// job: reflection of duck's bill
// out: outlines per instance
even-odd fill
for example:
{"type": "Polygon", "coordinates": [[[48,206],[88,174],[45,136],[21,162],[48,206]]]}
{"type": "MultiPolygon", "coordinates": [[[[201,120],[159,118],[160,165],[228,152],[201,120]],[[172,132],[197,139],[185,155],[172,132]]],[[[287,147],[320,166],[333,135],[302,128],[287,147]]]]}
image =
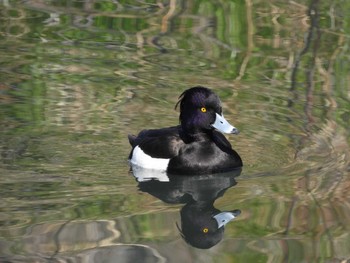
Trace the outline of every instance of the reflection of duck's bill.
{"type": "Polygon", "coordinates": [[[236,218],[237,216],[241,214],[241,211],[239,210],[232,210],[234,211],[222,212],[212,217],[217,221],[218,227],[219,228],[220,228],[224,226],[229,222],[236,218]]]}
{"type": "Polygon", "coordinates": [[[233,134],[237,134],[239,133],[238,129],[231,125],[223,116],[224,115],[218,115],[220,114],[216,113],[216,117],[214,122],[211,126],[223,133],[233,134]]]}

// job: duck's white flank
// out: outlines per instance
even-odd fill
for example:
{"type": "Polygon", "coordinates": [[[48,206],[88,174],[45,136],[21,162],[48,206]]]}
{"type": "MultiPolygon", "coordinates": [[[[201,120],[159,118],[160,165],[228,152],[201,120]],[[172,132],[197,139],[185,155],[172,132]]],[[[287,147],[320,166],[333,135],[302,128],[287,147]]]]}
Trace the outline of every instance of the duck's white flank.
{"type": "Polygon", "coordinates": [[[133,151],[132,157],[130,161],[132,165],[137,165],[137,166],[149,169],[159,170],[164,171],[167,169],[170,159],[158,158],[153,158],[150,156],[144,153],[142,149],[138,146],[136,146],[133,151]]]}

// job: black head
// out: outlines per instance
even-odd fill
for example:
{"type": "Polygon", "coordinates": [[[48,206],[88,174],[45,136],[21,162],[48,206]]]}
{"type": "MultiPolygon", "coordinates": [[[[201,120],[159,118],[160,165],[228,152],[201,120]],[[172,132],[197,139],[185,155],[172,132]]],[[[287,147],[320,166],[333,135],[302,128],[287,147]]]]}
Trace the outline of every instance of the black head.
{"type": "Polygon", "coordinates": [[[180,104],[180,115],[179,119],[181,124],[186,131],[193,132],[198,132],[204,130],[210,130],[214,128],[210,125],[215,122],[215,113],[222,115],[221,102],[217,95],[207,88],[198,86],[189,89],[185,91],[180,95],[179,100],[175,108],[180,104]]]}
{"type": "Polygon", "coordinates": [[[222,115],[222,111],[221,102],[218,96],[214,92],[207,88],[199,86],[188,89],[183,92],[180,96],[175,108],[175,110],[179,104],[180,106],[180,117],[179,117],[182,128],[188,133],[193,133],[204,132],[212,130],[215,128],[223,132],[228,133],[238,133],[238,130],[227,122],[222,115]]]}

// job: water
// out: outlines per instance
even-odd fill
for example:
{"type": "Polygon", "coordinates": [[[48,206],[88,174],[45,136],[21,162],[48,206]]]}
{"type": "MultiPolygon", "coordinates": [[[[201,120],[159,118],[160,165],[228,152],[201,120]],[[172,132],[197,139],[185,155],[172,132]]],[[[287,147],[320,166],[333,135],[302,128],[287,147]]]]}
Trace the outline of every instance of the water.
{"type": "Polygon", "coordinates": [[[350,261],[350,248],[349,152],[350,91],[349,82],[349,21],[350,4],[340,0],[329,3],[318,1],[245,1],[148,1],[45,1],[0,1],[0,8],[0,179],[0,261],[9,262],[343,262],[350,261]],[[178,112],[173,109],[182,90],[199,84],[213,88],[221,97],[226,118],[242,131],[239,135],[228,137],[243,159],[244,167],[240,175],[234,174],[178,179],[169,182],[138,182],[129,170],[127,159],[130,149],[126,135],[147,128],[163,127],[178,124],[178,112]],[[206,211],[241,211],[240,215],[227,225],[211,248],[199,249],[190,239],[195,237],[195,226],[186,226],[185,220],[192,213],[193,222],[206,216],[198,214],[199,208],[206,211]]]}

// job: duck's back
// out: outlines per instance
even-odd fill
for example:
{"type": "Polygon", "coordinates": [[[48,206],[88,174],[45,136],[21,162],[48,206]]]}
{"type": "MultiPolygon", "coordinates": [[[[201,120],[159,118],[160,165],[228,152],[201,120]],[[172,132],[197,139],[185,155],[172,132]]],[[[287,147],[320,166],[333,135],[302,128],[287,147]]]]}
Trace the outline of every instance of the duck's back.
{"type": "Polygon", "coordinates": [[[129,141],[133,148],[130,154],[129,159],[132,164],[146,168],[161,170],[166,170],[170,159],[178,155],[179,150],[184,143],[180,138],[179,133],[179,126],[172,127],[160,129],[143,130],[136,136],[129,135],[129,141]]]}

